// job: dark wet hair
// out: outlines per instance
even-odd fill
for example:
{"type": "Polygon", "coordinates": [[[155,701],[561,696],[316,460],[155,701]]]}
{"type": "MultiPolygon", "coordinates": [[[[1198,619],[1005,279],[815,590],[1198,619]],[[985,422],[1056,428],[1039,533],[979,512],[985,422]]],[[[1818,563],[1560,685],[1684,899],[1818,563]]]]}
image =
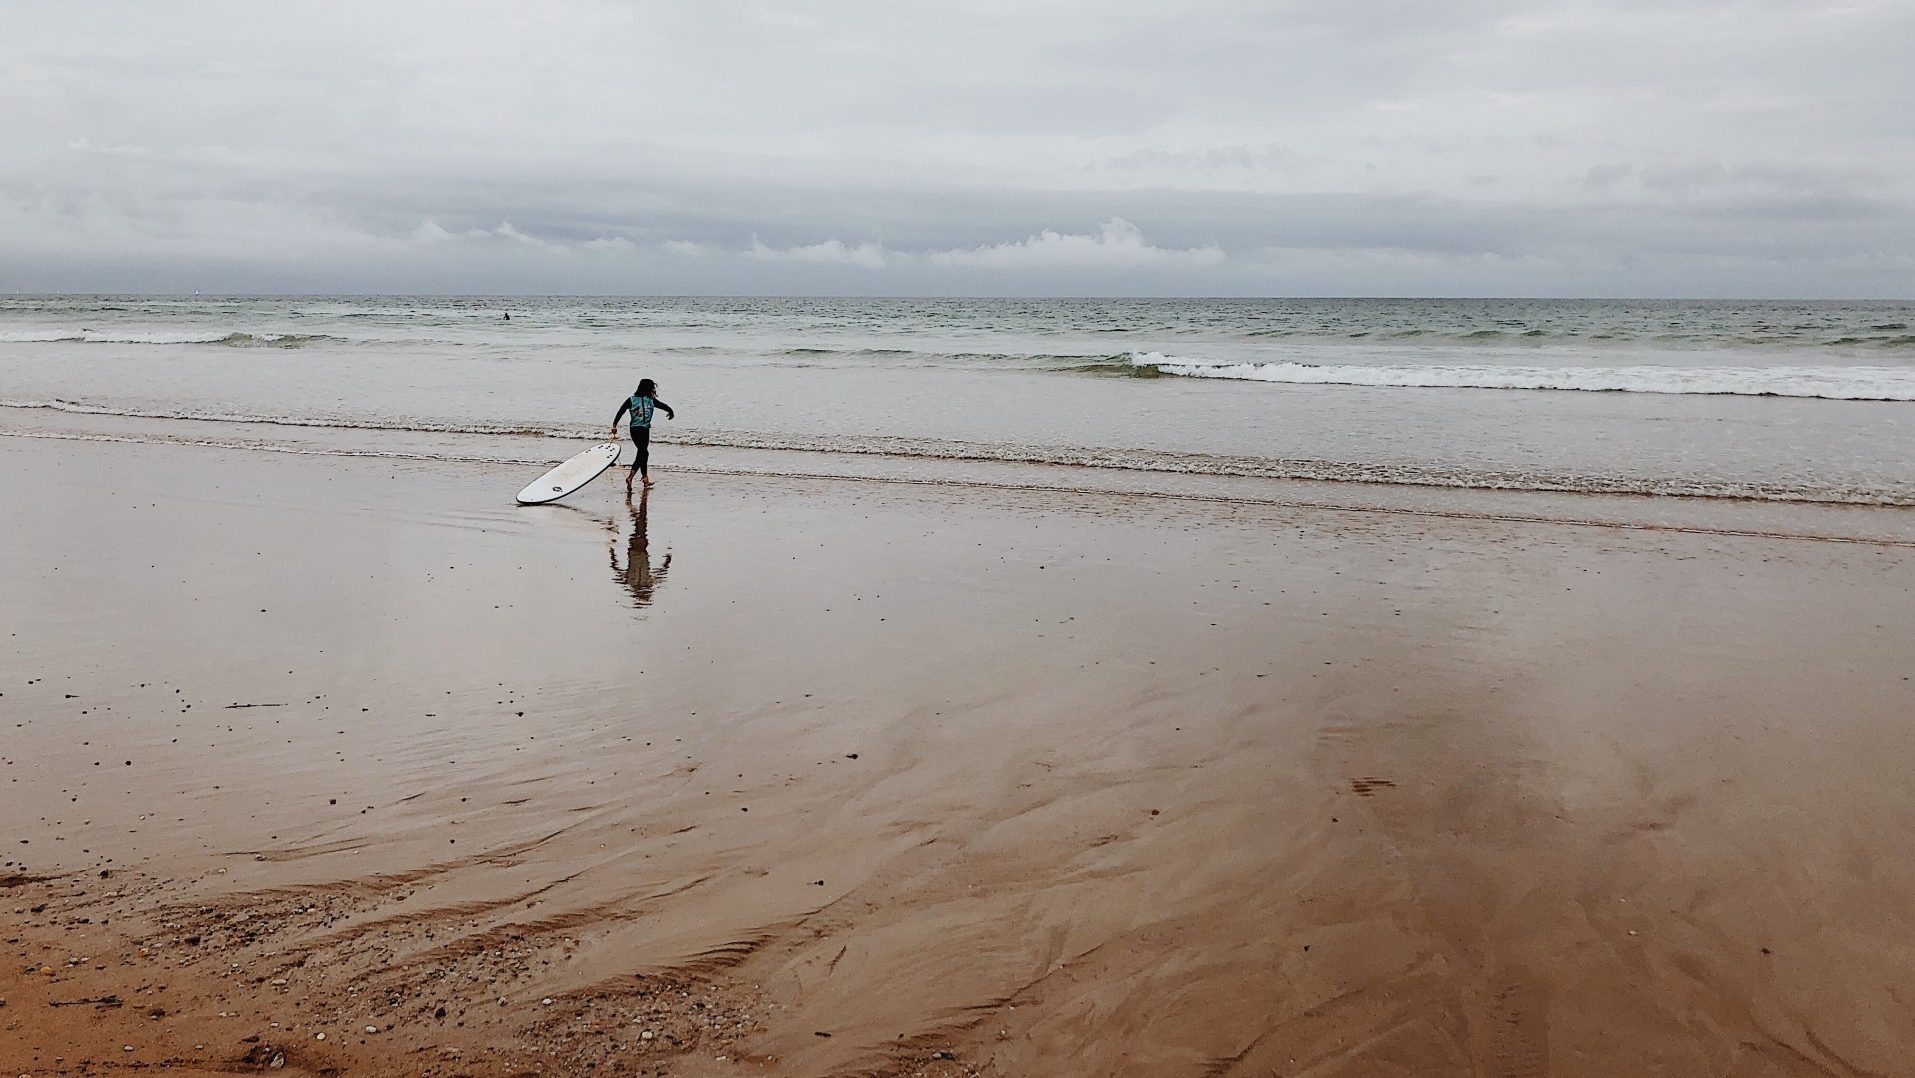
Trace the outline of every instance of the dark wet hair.
{"type": "Polygon", "coordinates": [[[644,378],[639,382],[633,396],[642,397],[655,397],[656,385],[653,379],[649,378],[644,378]]]}

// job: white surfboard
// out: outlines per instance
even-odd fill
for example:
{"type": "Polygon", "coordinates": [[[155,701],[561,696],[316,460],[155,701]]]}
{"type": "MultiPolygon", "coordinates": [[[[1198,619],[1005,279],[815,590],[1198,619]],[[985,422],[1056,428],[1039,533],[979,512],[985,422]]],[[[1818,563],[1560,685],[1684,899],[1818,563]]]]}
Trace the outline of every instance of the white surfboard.
{"type": "Polygon", "coordinates": [[[589,483],[617,462],[621,450],[617,444],[605,443],[594,446],[558,465],[524,487],[516,496],[519,504],[536,504],[554,501],[571,494],[589,483]]]}

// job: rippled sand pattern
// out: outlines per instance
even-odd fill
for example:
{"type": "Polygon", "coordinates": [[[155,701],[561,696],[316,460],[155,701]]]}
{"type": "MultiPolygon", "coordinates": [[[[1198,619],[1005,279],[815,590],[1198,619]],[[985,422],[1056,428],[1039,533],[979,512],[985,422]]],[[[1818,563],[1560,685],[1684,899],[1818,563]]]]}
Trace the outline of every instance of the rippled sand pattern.
{"type": "Polygon", "coordinates": [[[1907,847],[1915,571],[1898,545],[1040,491],[669,473],[641,504],[604,481],[553,508],[512,508],[521,468],[18,439],[0,439],[9,500],[0,588],[6,627],[0,903],[12,960],[0,974],[0,1066],[15,1074],[137,1066],[179,1073],[512,1074],[1762,1075],[1899,1073],[1908,1058],[1915,872],[1907,847]]]}

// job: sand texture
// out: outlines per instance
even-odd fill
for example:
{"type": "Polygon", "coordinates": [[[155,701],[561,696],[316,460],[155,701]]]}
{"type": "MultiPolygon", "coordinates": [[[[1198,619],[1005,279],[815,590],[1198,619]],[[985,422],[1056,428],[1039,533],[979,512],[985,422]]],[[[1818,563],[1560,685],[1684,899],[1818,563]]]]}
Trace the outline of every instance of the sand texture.
{"type": "Polygon", "coordinates": [[[615,473],[555,507],[515,508],[510,498],[535,468],[0,437],[0,930],[0,1073],[459,1075],[1915,1075],[1915,548],[1894,541],[1846,542],[1017,489],[670,473],[643,504],[627,504],[615,473]]]}

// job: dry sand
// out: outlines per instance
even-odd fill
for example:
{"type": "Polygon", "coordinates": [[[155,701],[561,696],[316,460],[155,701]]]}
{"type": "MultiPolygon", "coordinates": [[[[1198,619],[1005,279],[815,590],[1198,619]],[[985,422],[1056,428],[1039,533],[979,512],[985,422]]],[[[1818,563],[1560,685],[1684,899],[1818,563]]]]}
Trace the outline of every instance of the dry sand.
{"type": "Polygon", "coordinates": [[[1048,492],[668,474],[638,520],[609,481],[556,508],[512,508],[524,469],[0,438],[0,716],[1,1073],[346,1074],[1752,1075],[1915,1074],[1915,549],[1891,543],[1843,543],[1048,492]]]}

